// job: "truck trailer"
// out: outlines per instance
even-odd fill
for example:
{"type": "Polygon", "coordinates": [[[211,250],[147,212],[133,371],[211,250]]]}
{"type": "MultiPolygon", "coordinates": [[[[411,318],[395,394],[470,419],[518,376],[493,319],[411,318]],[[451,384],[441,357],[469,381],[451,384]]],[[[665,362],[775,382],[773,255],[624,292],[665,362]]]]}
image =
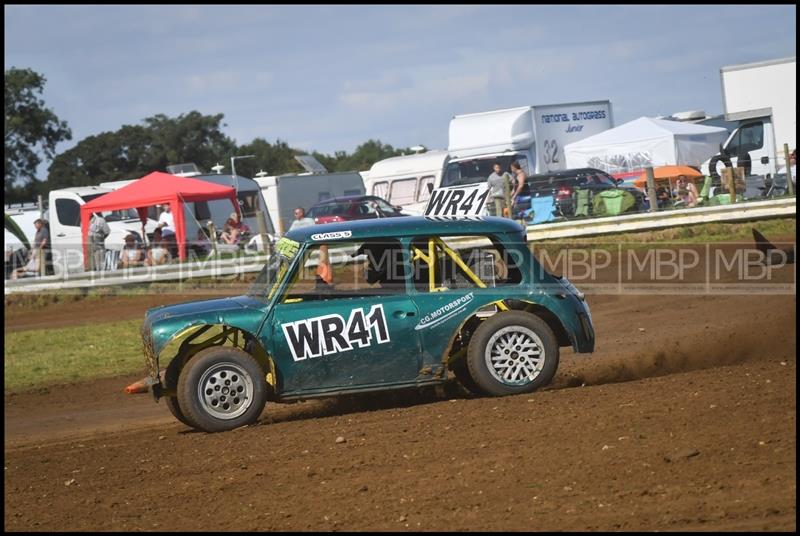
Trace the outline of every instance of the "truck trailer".
{"type": "Polygon", "coordinates": [[[563,150],[565,145],[604,131],[613,127],[612,107],[609,100],[527,106],[454,116],[450,122],[448,146],[449,159],[442,180],[442,186],[471,184],[485,181],[492,172],[492,165],[498,161],[506,172],[513,161],[519,162],[526,175],[537,174],[566,169],[563,150]]]}

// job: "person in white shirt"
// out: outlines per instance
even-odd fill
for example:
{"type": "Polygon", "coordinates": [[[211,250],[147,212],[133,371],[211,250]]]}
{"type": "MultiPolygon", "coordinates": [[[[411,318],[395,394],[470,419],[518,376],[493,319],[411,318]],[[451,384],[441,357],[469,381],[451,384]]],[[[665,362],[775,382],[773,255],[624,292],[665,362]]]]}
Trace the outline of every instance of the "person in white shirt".
{"type": "Polygon", "coordinates": [[[305,216],[305,210],[301,207],[297,207],[294,211],[295,220],[292,223],[288,231],[314,225],[315,223],[313,219],[305,216]]]}
{"type": "Polygon", "coordinates": [[[171,235],[175,235],[174,220],[173,215],[171,212],[171,204],[167,204],[163,206],[164,210],[160,215],[158,222],[158,228],[160,228],[162,232],[162,236],[166,239],[171,235]]]}

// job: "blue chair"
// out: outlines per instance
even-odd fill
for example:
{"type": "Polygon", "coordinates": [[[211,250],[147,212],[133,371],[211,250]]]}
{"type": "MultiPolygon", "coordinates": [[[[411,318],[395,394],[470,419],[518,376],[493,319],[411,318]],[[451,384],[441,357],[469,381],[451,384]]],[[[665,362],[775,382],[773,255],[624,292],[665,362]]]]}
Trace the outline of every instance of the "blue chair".
{"type": "Polygon", "coordinates": [[[551,221],[554,219],[555,205],[555,200],[553,195],[546,195],[545,196],[535,197],[531,198],[531,208],[525,212],[525,220],[531,224],[537,224],[551,221]]]}

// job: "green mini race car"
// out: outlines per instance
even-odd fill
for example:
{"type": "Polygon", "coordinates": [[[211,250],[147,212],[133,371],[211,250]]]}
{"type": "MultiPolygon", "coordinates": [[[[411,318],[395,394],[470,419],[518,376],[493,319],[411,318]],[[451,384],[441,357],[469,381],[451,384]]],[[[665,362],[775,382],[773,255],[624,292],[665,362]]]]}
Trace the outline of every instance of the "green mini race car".
{"type": "Polygon", "coordinates": [[[527,247],[524,228],[510,220],[492,217],[437,222],[420,216],[317,225],[289,232],[275,244],[275,250],[246,295],[163,306],[148,310],[141,330],[150,386],[156,399],[165,398],[173,415],[186,425],[209,432],[224,431],[256,422],[268,400],[277,402],[437,384],[447,381],[449,369],[466,389],[476,394],[497,396],[528,393],[550,382],[557,371],[560,347],[571,346],[577,353],[593,352],[595,339],[590,312],[583,295],[568,281],[545,272],[527,247]]]}

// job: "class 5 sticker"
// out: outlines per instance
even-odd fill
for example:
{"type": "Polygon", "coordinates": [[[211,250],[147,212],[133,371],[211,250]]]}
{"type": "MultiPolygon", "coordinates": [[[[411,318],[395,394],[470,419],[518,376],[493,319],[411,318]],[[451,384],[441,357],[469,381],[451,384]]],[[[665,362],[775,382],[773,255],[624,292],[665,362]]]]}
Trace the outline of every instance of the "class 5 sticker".
{"type": "Polygon", "coordinates": [[[430,219],[476,219],[483,215],[485,206],[489,193],[489,186],[488,182],[474,185],[449,187],[436,189],[432,192],[425,210],[422,215],[430,219]]]}
{"type": "Polygon", "coordinates": [[[340,231],[323,233],[319,233],[311,235],[311,239],[315,241],[333,240],[346,238],[350,238],[352,235],[352,231],[348,230],[340,231]]]}

